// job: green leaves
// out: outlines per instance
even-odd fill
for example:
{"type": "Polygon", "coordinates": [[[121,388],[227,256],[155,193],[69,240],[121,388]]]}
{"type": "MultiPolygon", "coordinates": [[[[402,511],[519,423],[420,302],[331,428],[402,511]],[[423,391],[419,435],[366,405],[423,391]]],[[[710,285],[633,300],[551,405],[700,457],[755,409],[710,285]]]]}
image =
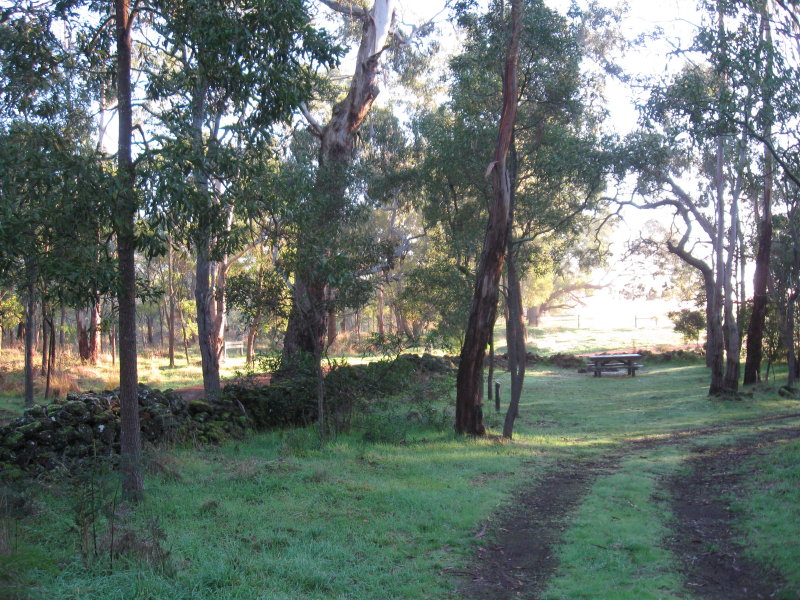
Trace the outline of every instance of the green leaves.
{"type": "Polygon", "coordinates": [[[109,218],[107,193],[111,188],[109,176],[103,169],[96,155],[56,127],[18,122],[0,130],[0,278],[22,278],[21,269],[30,274],[33,265],[51,294],[67,301],[85,302],[97,290],[109,290],[113,285],[113,271],[109,249],[102,242],[102,233],[109,218]]]}

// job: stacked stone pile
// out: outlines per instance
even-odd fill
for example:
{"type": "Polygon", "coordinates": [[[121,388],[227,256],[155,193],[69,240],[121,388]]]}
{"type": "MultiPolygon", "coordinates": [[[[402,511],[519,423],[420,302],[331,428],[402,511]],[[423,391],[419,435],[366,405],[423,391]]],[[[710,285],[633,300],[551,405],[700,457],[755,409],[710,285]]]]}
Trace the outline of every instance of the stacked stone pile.
{"type": "MultiPolygon", "coordinates": [[[[240,437],[249,429],[266,429],[307,425],[317,418],[316,377],[299,374],[294,378],[275,382],[267,386],[252,384],[229,385],[224,388],[221,399],[213,402],[202,399],[186,402],[173,390],[160,391],[140,385],[138,396],[142,440],[145,445],[158,446],[185,440],[203,444],[216,443],[232,437],[240,437]]],[[[12,475],[21,469],[35,474],[58,468],[94,455],[112,455],[119,452],[119,429],[120,415],[119,390],[66,395],[65,400],[26,409],[23,415],[0,429],[0,475],[12,475]]],[[[450,372],[452,365],[450,360],[426,354],[422,356],[405,355],[392,362],[337,367],[326,377],[326,401],[330,410],[349,409],[355,397],[365,399],[400,393],[415,379],[425,375],[450,372]]]]}
{"type": "MultiPolygon", "coordinates": [[[[36,405],[25,410],[23,415],[0,429],[0,469],[15,467],[34,472],[50,470],[87,456],[113,454],[119,451],[120,406],[118,390],[67,395],[66,399],[46,405],[36,405]]],[[[138,395],[142,437],[144,443],[156,446],[184,439],[193,439],[206,443],[219,441],[226,437],[241,435],[250,424],[241,411],[230,403],[211,403],[201,400],[186,403],[172,390],[163,391],[140,386],[138,395]]]]}

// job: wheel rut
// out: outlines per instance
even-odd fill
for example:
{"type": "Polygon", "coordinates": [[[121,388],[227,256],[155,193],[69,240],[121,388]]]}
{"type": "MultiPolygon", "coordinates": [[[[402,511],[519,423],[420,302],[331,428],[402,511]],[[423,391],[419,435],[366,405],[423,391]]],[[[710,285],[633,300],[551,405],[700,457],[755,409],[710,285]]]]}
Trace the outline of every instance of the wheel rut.
{"type": "Polygon", "coordinates": [[[560,462],[532,487],[514,494],[512,501],[489,528],[489,543],[478,549],[474,569],[465,574],[471,580],[461,589],[462,597],[474,600],[499,600],[515,598],[538,598],[549,578],[559,564],[555,553],[566,527],[566,518],[579,504],[599,476],[612,473],[619,465],[618,457],[592,461],[560,462]]]}
{"type": "Polygon", "coordinates": [[[720,448],[701,445],[693,450],[697,455],[688,460],[688,472],[679,472],[664,483],[670,496],[674,520],[672,524],[673,535],[667,540],[667,545],[680,562],[686,588],[696,597],[714,600],[758,600],[776,598],[785,584],[780,574],[747,558],[741,545],[735,541],[734,522],[730,498],[740,495],[749,475],[741,466],[750,458],[764,451],[767,446],[780,440],[800,438],[800,429],[769,431],[741,439],[733,445],[720,448]]]}
{"type": "MultiPolygon", "coordinates": [[[[557,462],[538,482],[514,492],[508,505],[487,521],[476,536],[487,540],[477,550],[468,570],[455,572],[463,578],[459,596],[473,600],[538,599],[558,567],[557,551],[572,512],[579,506],[597,479],[615,472],[625,458],[644,450],[689,444],[697,438],[732,432],[741,427],[774,425],[799,418],[800,414],[783,415],[750,419],[735,423],[676,432],[663,437],[638,439],[623,443],[620,449],[599,458],[557,462]]],[[[686,586],[694,598],[718,600],[756,600],[776,597],[784,583],[777,573],[744,559],[742,549],[733,541],[731,508],[722,498],[742,488],[745,474],[735,474],[736,466],[775,440],[800,437],[800,428],[785,427],[741,438],[734,444],[713,451],[702,445],[688,462],[689,476],[684,471],[661,484],[668,494],[673,512],[672,535],[664,544],[678,559],[686,586]]]]}

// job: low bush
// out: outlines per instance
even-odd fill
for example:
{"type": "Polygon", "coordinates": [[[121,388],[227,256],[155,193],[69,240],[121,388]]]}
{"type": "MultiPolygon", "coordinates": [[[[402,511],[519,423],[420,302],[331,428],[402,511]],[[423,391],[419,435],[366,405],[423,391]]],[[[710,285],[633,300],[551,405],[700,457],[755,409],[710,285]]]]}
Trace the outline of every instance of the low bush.
{"type": "MultiPolygon", "coordinates": [[[[403,393],[411,388],[413,383],[437,374],[453,370],[449,360],[425,354],[421,356],[413,355],[402,355],[396,359],[356,365],[331,364],[325,379],[325,403],[329,418],[337,430],[348,429],[354,411],[377,398],[403,393]]],[[[253,383],[230,384],[224,388],[222,398],[228,405],[241,405],[256,429],[265,429],[294,426],[305,426],[317,419],[317,377],[310,368],[294,368],[289,375],[285,372],[274,378],[270,386],[264,386],[253,383]]]]}

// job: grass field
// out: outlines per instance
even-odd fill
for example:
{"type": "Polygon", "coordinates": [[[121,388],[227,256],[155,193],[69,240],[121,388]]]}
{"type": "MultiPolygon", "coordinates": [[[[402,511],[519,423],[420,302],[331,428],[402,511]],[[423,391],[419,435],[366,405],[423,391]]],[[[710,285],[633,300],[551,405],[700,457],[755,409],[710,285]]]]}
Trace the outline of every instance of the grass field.
{"type": "MultiPolygon", "coordinates": [[[[724,444],[753,431],[753,418],[798,413],[800,403],[765,388],[739,401],[711,401],[705,395],[709,376],[703,365],[667,363],[650,366],[636,378],[593,378],[570,371],[539,368],[529,371],[514,440],[457,438],[449,428],[452,398],[397,398],[360,416],[353,429],[320,447],[312,430],[276,431],[219,446],[153,452],[146,499],[126,520],[133,551],[111,564],[103,549],[111,528],[100,502],[91,525],[100,556],[82,558],[87,522],[73,488],[41,483],[27,493],[34,498],[31,515],[5,518],[5,529],[15,551],[2,560],[7,579],[23,597],[71,599],[231,599],[459,598],[483,531],[513,498],[511,491],[540,480],[558,463],[618,455],[619,467],[599,477],[565,524],[558,565],[542,596],[551,599],[693,598],[664,542],[671,529],[671,514],[658,482],[679,471],[696,443],[724,444]],[[669,442],[626,452],[626,444],[642,437],[669,442]],[[413,414],[444,415],[419,424],[413,414]]],[[[736,506],[739,535],[751,554],[777,567],[786,578],[788,599],[800,596],[800,522],[797,518],[799,445],[795,442],[767,448],[749,468],[758,474],[736,506]]],[[[503,417],[492,412],[485,417],[495,433],[503,417]]],[[[799,426],[800,417],[770,427],[799,426]]]]}

